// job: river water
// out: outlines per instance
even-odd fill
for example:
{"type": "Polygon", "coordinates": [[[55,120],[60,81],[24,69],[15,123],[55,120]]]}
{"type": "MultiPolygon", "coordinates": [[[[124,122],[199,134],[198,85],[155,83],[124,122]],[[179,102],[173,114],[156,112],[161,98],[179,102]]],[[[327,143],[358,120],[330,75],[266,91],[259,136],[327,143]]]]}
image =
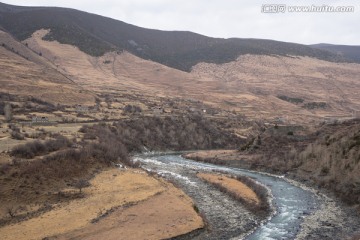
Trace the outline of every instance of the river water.
{"type": "Polygon", "coordinates": [[[295,239],[301,229],[301,225],[305,217],[310,215],[319,208],[320,204],[316,195],[312,192],[292,184],[281,177],[240,169],[220,166],[192,161],[183,158],[179,155],[141,155],[134,158],[136,160],[141,162],[144,169],[155,172],[179,186],[191,197],[202,214],[205,218],[208,225],[208,230],[190,239],[231,239],[266,240],[295,239]],[[238,202],[197,177],[197,172],[215,172],[219,171],[233,175],[244,175],[252,178],[259,183],[267,187],[271,196],[271,204],[273,207],[273,212],[269,219],[264,220],[251,213],[238,202]]]}

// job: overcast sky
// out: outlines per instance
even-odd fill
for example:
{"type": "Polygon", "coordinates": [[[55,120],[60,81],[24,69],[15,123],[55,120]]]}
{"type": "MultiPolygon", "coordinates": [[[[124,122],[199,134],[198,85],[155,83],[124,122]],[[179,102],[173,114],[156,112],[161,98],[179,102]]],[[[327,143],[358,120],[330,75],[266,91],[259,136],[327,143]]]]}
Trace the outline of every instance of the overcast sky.
{"type": "Polygon", "coordinates": [[[328,43],[352,45],[360,45],[360,0],[235,0],[103,0],[99,1],[73,0],[0,0],[4,3],[15,5],[32,6],[53,6],[73,8],[113,18],[142,27],[164,30],[187,30],[214,37],[228,38],[233,37],[270,39],[307,44],[320,43],[328,43]],[[294,5],[306,5],[355,6],[355,12],[349,13],[271,13],[261,13],[262,5],[272,3],[294,5]]]}

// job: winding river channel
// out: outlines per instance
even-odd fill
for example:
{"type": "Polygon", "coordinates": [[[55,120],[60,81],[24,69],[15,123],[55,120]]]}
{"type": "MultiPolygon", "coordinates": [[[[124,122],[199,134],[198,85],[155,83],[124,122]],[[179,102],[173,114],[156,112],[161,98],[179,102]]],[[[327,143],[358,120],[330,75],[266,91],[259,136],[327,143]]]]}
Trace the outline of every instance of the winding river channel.
{"type": "Polygon", "coordinates": [[[331,239],[338,230],[344,227],[330,221],[333,218],[339,218],[340,222],[351,219],[345,219],[345,216],[332,200],[325,197],[321,197],[313,191],[300,186],[294,182],[289,181],[282,177],[235,168],[219,166],[187,160],[176,154],[170,155],[154,155],[146,155],[136,156],[135,160],[140,161],[144,169],[155,172],[165,178],[173,182],[184,190],[193,200],[207,222],[208,229],[196,235],[184,239],[246,239],[250,240],[267,239],[319,239],[331,239]],[[247,210],[237,201],[208,184],[203,181],[195,175],[199,172],[216,172],[219,171],[233,175],[244,175],[252,178],[259,183],[267,187],[271,196],[269,200],[273,209],[271,216],[267,219],[261,219],[247,210]],[[333,230],[324,235],[316,228],[327,226],[333,230]]]}

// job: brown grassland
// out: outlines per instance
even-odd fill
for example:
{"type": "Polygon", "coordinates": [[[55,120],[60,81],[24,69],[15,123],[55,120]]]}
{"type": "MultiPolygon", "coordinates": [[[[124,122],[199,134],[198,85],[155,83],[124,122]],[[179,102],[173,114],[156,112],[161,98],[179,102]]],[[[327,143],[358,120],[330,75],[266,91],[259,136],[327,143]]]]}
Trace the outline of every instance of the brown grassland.
{"type": "Polygon", "coordinates": [[[243,183],[235,179],[220,175],[216,174],[200,173],[196,175],[206,181],[213,184],[218,184],[223,187],[227,189],[227,190],[235,195],[239,196],[239,198],[243,198],[248,204],[256,205],[260,205],[260,200],[256,194],[253,190],[243,183]]]}
{"type": "MultiPolygon", "coordinates": [[[[48,30],[39,30],[30,38],[24,41],[33,52],[41,52],[43,57],[55,68],[55,72],[69,77],[72,82],[69,87],[75,84],[77,89],[81,89],[77,95],[78,99],[67,97],[68,102],[79,103],[85,103],[85,94],[94,93],[111,93],[123,97],[122,101],[134,102],[129,95],[124,97],[123,93],[127,92],[133,95],[140,94],[148,99],[165,97],[170,98],[190,99],[200,101],[209,106],[228,111],[234,111],[239,114],[243,114],[252,119],[263,120],[271,120],[277,117],[285,118],[289,122],[308,122],[321,120],[325,117],[332,116],[339,118],[351,117],[354,111],[359,110],[360,100],[355,90],[359,87],[358,82],[359,64],[341,63],[333,63],[305,57],[290,57],[245,55],[232,62],[220,65],[204,63],[199,63],[188,73],[166,67],[160,64],[139,58],[126,52],[112,52],[100,57],[92,57],[69,45],[41,40],[48,30]]],[[[36,77],[38,84],[28,77],[32,81],[32,85],[41,87],[42,82],[36,77]]],[[[15,93],[14,89],[7,82],[4,89],[8,89],[15,93]]],[[[30,87],[21,88],[28,93],[33,92],[30,87]]],[[[3,81],[10,77],[3,77],[3,81]]],[[[68,96],[72,96],[70,90],[68,96]]]]}
{"type": "MultiPolygon", "coordinates": [[[[124,239],[162,239],[184,234],[193,230],[203,227],[203,222],[192,207],[192,201],[180,190],[162,180],[155,179],[140,171],[134,170],[121,171],[117,169],[110,169],[97,174],[90,182],[91,186],[83,190],[83,196],[75,200],[56,203],[51,210],[39,216],[0,228],[2,239],[12,239],[16,240],[27,239],[42,239],[46,237],[58,236],[62,239],[118,239],[119,232],[124,239]],[[109,213],[107,217],[102,217],[105,213],[109,213]]],[[[62,190],[64,194],[76,194],[77,190],[71,188],[62,190]]],[[[2,209],[2,217],[7,214],[2,209]]],[[[57,191],[49,194],[57,194],[57,191]]]]}

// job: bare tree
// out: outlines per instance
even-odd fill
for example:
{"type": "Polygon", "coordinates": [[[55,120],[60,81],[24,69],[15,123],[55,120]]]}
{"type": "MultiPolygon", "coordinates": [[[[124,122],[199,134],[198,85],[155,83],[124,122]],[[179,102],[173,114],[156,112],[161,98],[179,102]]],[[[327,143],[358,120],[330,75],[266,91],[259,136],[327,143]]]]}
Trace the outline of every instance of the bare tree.
{"type": "Polygon", "coordinates": [[[6,121],[9,122],[12,120],[12,109],[10,104],[8,103],[7,102],[4,108],[4,112],[6,121]]]}
{"type": "Polygon", "coordinates": [[[10,206],[6,208],[6,211],[12,219],[13,218],[15,217],[16,209],[12,206],[10,206]]]}
{"type": "Polygon", "coordinates": [[[79,189],[79,193],[81,194],[82,193],[82,189],[86,187],[89,187],[90,185],[89,181],[88,181],[84,179],[81,179],[77,181],[74,185],[75,188],[79,189]]]}

